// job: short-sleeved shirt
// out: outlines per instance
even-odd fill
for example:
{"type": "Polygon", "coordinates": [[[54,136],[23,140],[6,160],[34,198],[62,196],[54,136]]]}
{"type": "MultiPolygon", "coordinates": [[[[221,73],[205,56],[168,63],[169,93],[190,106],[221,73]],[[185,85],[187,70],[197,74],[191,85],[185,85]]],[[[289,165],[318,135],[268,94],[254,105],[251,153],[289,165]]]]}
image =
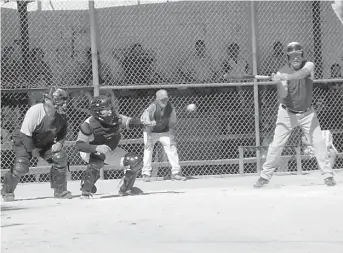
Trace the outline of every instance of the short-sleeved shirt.
{"type": "Polygon", "coordinates": [[[60,114],[56,112],[53,116],[48,116],[45,110],[43,103],[39,103],[29,108],[29,109],[26,113],[24,120],[21,127],[20,132],[28,136],[32,137],[35,147],[39,148],[43,148],[56,142],[62,139],[66,136],[67,130],[67,120],[65,116],[60,114]]]}
{"type": "MultiPolygon", "coordinates": [[[[304,61],[301,68],[305,68],[309,70],[310,74],[306,77],[302,79],[297,79],[293,80],[283,81],[281,82],[287,82],[288,86],[288,95],[284,98],[280,98],[280,102],[290,109],[298,111],[303,111],[309,108],[312,103],[313,93],[314,63],[308,61],[304,61]]],[[[287,63],[277,72],[280,73],[292,74],[296,71],[291,68],[287,63]]]]}

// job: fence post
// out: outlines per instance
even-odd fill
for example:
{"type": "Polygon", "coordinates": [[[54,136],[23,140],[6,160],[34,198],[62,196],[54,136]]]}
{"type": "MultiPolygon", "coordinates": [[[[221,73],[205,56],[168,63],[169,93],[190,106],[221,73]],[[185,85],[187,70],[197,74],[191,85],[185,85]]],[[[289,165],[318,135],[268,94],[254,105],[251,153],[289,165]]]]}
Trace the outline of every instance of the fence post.
{"type": "Polygon", "coordinates": [[[243,147],[239,146],[238,148],[239,152],[239,173],[242,177],[244,174],[244,152],[243,147]]]}
{"type": "Polygon", "coordinates": [[[94,92],[94,96],[99,96],[99,85],[98,56],[97,41],[96,28],[97,30],[95,19],[95,15],[94,0],[89,0],[89,6],[90,26],[90,33],[91,45],[92,63],[92,67],[94,92]]]}
{"type": "MultiPolygon", "coordinates": [[[[94,0],[89,0],[89,6],[90,26],[90,34],[91,44],[92,64],[92,72],[93,82],[94,92],[94,96],[99,96],[99,66],[98,62],[99,58],[98,59],[97,38],[97,34],[96,30],[97,28],[95,20],[95,15],[94,0]]],[[[104,168],[100,168],[100,179],[104,179],[104,168]]]]}
{"type": "Polygon", "coordinates": [[[302,166],[301,162],[302,164],[301,157],[301,150],[300,146],[297,146],[296,148],[296,152],[297,168],[297,174],[301,174],[302,172],[302,166]]]}
{"type": "MultiPolygon", "coordinates": [[[[251,10],[251,29],[252,45],[253,67],[253,74],[257,76],[257,46],[256,33],[256,29],[255,22],[256,24],[255,8],[256,10],[254,1],[251,1],[250,12],[251,10]]],[[[254,79],[254,100],[255,122],[255,130],[256,146],[260,146],[260,128],[259,101],[259,91],[258,86],[257,79],[254,79]]],[[[259,173],[261,167],[260,150],[261,149],[256,149],[256,156],[257,160],[256,163],[257,169],[257,173],[259,173]]]]}

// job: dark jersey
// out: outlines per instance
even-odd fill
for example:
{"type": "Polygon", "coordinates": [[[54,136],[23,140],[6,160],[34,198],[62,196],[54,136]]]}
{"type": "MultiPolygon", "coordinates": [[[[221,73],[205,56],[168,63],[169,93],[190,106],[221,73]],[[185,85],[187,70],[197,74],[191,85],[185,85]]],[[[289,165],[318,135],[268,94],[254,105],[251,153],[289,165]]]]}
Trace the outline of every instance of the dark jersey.
{"type": "Polygon", "coordinates": [[[88,143],[92,145],[108,145],[113,151],[117,147],[121,138],[121,128],[129,128],[129,125],[131,118],[123,115],[119,115],[119,120],[118,125],[110,126],[105,126],[101,124],[99,120],[96,119],[92,116],[85,120],[84,124],[88,124],[91,133],[85,133],[80,131],[76,142],[84,142],[88,143]]]}
{"type": "Polygon", "coordinates": [[[20,130],[25,135],[32,137],[33,143],[36,148],[43,148],[49,145],[51,145],[55,142],[64,139],[67,133],[67,120],[65,116],[60,114],[56,112],[53,116],[48,116],[44,108],[43,102],[33,106],[28,110],[26,114],[20,130]]]}

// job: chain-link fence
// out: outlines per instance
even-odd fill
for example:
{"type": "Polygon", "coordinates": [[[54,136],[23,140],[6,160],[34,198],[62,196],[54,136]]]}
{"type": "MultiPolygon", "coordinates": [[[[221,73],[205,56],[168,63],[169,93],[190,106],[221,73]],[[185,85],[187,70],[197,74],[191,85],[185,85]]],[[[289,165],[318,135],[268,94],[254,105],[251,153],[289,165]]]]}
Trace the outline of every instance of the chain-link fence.
{"type": "MultiPolygon", "coordinates": [[[[185,176],[235,174],[242,172],[239,146],[243,149],[243,173],[254,173],[258,172],[256,154],[257,144],[267,147],[271,141],[275,125],[278,100],[275,85],[259,84],[258,92],[258,115],[254,109],[254,97],[253,80],[224,80],[224,74],[253,74],[255,65],[257,73],[267,75],[277,71],[287,60],[284,48],[288,42],[299,41],[304,47],[305,57],[315,63],[316,87],[314,93],[313,105],[317,110],[322,128],[332,131],[335,146],[339,152],[343,153],[343,80],[342,76],[343,60],[343,28],[328,2],[314,1],[273,2],[199,1],[96,1],[94,10],[84,1],[61,2],[57,1],[6,2],[1,4],[1,142],[1,164],[2,174],[12,166],[15,158],[11,142],[11,133],[20,126],[26,111],[30,106],[42,100],[42,91],[52,86],[59,86],[68,90],[71,98],[68,105],[69,129],[65,148],[69,155],[72,181],[80,179],[85,166],[74,146],[80,124],[88,117],[88,103],[94,92],[91,46],[98,55],[98,72],[101,91],[111,95],[116,102],[120,113],[137,118],[152,101],[158,87],[166,87],[177,112],[178,119],[176,135],[178,151],[185,176]],[[189,103],[195,103],[199,109],[194,113],[188,113],[185,109],[189,103]],[[90,14],[93,10],[95,14],[95,24],[91,27],[90,14]],[[95,40],[91,43],[91,30],[94,26],[95,40]],[[252,44],[253,35],[256,39],[256,44],[252,44]],[[256,141],[257,131],[261,138],[256,141]],[[259,126],[256,130],[256,120],[259,126]]],[[[142,130],[124,130],[120,147],[143,156],[143,141],[142,130]]],[[[23,182],[49,180],[47,163],[33,158],[29,175],[22,178],[23,182]]],[[[161,145],[157,144],[154,155],[154,176],[169,177],[170,167],[161,145]]],[[[317,163],[304,154],[300,139],[301,131],[297,128],[286,145],[301,147],[302,170],[317,170],[317,163]]],[[[284,150],[284,162],[279,171],[297,171],[297,160],[296,147],[284,150]]],[[[106,166],[103,175],[105,179],[122,177],[122,171],[106,166]]],[[[343,168],[342,156],[337,158],[335,168],[343,168]]],[[[266,148],[261,148],[262,162],[266,148]]]]}

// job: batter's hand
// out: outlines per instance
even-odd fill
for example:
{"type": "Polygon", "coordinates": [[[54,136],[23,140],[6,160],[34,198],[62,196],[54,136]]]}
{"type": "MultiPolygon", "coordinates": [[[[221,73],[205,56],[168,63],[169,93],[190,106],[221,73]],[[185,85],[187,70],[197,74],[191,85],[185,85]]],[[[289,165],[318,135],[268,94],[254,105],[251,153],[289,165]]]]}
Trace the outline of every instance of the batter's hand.
{"type": "Polygon", "coordinates": [[[51,149],[53,153],[55,153],[61,151],[63,146],[62,145],[60,142],[55,142],[57,143],[53,144],[51,149]]]}
{"type": "Polygon", "coordinates": [[[156,121],[144,121],[141,123],[145,126],[152,127],[156,126],[156,121]]]}
{"type": "Polygon", "coordinates": [[[32,157],[40,157],[40,149],[34,148],[36,149],[33,149],[31,155],[32,153],[32,157]]]}
{"type": "Polygon", "coordinates": [[[112,150],[109,146],[105,145],[99,145],[96,147],[96,151],[100,153],[106,154],[112,151],[112,150]]]}
{"type": "Polygon", "coordinates": [[[288,93],[288,84],[285,78],[287,78],[287,74],[283,74],[277,73],[278,74],[272,73],[272,79],[273,81],[277,81],[280,83],[278,84],[279,88],[280,96],[283,98],[287,97],[288,93]]]}

